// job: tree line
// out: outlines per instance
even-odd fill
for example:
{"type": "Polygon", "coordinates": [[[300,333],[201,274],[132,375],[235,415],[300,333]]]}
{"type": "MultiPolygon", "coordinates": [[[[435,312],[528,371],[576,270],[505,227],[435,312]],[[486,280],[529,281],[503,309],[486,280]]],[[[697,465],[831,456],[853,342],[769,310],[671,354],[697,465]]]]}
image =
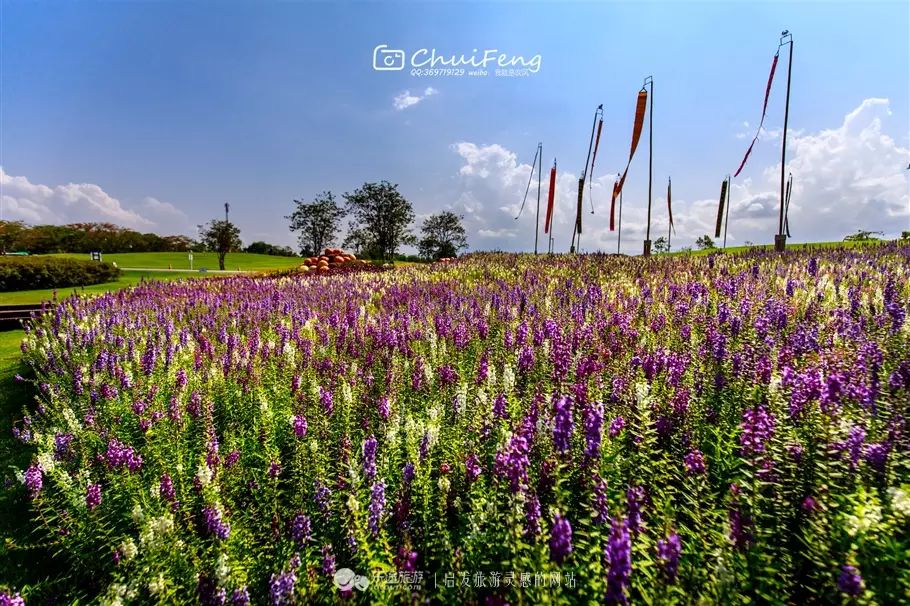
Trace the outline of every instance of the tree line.
{"type": "Polygon", "coordinates": [[[411,231],[415,215],[412,204],[399,192],[397,184],[382,181],[378,183],[365,183],[359,188],[342,196],[344,202],[340,205],[332,191],[326,191],[309,200],[294,200],[295,208],[288,218],[291,231],[297,234],[301,252],[305,256],[317,255],[333,243],[345,217],[349,217],[348,228],[342,246],[363,258],[393,261],[403,245],[417,246],[421,258],[431,260],[455,256],[467,247],[466,234],[461,217],[450,211],[444,211],[425,218],[421,226],[421,234],[419,238],[411,231]]]}

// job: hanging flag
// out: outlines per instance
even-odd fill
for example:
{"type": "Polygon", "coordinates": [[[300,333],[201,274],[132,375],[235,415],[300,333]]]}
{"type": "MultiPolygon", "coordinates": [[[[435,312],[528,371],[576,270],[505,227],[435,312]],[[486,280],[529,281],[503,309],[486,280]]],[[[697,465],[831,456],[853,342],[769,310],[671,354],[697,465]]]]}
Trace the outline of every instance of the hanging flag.
{"type": "Polygon", "coordinates": [[[644,88],[637,94],[638,95],[629,160],[621,178],[614,185],[611,203],[610,220],[610,231],[614,231],[615,222],[614,218],[615,212],[615,202],[621,191],[625,181],[630,164],[635,152],[642,132],[648,93],[644,88]]]}
{"type": "Polygon", "coordinates": [[[551,225],[552,216],[553,216],[555,192],[557,170],[556,161],[554,158],[554,163],[550,173],[550,179],[548,195],[547,209],[545,221],[545,233],[548,233],[551,225]]]}
{"type": "Polygon", "coordinates": [[[757,142],[766,114],[771,87],[779,57],[779,51],[774,56],[764,98],[763,111],[757,132],[750,145],[739,167],[735,173],[734,177],[738,176],[744,167],[750,155],[756,141],[757,142]]]}
{"type": "Polygon", "coordinates": [[[725,178],[722,184],[716,224],[715,237],[720,237],[722,224],[725,201],[727,192],[728,180],[725,178]]]}
{"type": "Polygon", "coordinates": [[[600,139],[603,125],[603,117],[599,121],[596,136],[595,143],[593,151],[593,155],[591,163],[591,173],[593,178],[593,172],[600,139]]]}
{"type": "Polygon", "coordinates": [[[669,222],[670,226],[675,234],[675,228],[673,220],[672,212],[671,199],[671,180],[668,176],[667,204],[668,208],[669,222]]]}
{"type": "Polygon", "coordinates": [[[582,214],[583,192],[584,183],[585,179],[583,177],[579,179],[578,186],[577,212],[576,219],[576,231],[579,235],[582,231],[582,214]]]}

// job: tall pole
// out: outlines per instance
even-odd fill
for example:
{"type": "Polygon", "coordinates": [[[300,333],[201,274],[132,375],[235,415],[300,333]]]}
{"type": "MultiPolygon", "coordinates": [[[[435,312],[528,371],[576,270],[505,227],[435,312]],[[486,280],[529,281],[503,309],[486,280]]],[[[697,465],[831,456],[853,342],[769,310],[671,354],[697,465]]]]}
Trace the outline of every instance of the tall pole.
{"type": "Polygon", "coordinates": [[[727,179],[727,187],[726,206],[724,224],[724,231],[723,248],[725,251],[727,239],[727,231],[729,219],[730,202],[732,186],[731,178],[728,174],[727,179]]]}
{"type": "Polygon", "coordinates": [[[585,165],[579,180],[579,184],[576,219],[573,228],[572,240],[570,246],[570,253],[576,252],[576,246],[580,249],[581,220],[583,201],[583,189],[586,178],[586,174],[591,160],[591,153],[593,146],[598,117],[602,112],[603,106],[601,103],[595,111],[586,159],[585,165]],[[576,232],[578,235],[578,241],[576,241],[576,232]]]}
{"type": "Polygon", "coordinates": [[[225,203],[224,208],[225,206],[225,222],[229,222],[229,203],[225,203]]]}
{"type": "Polygon", "coordinates": [[[652,184],[653,154],[653,76],[648,76],[645,81],[645,84],[650,84],[649,124],[649,176],[646,238],[644,242],[643,256],[649,257],[651,253],[650,226],[651,220],[652,184]]]}
{"type": "Polygon", "coordinates": [[[534,254],[537,256],[538,252],[539,222],[540,216],[540,200],[541,190],[542,168],[542,142],[538,144],[538,182],[537,205],[537,211],[535,233],[535,237],[534,254]]]}
{"type": "MultiPolygon", "coordinates": [[[[617,247],[617,254],[620,254],[621,238],[622,214],[622,190],[620,190],[619,199],[619,222],[618,226],[617,247]]],[[[617,179],[621,178],[621,176],[618,172],[617,179]]]]}
{"type": "Polygon", "coordinates": [[[779,227],[777,235],[775,237],[775,250],[782,253],[786,247],[786,235],[784,229],[785,180],[786,158],[786,147],[788,124],[789,105],[791,85],[793,50],[793,42],[792,35],[786,29],[781,36],[780,45],[789,44],[789,54],[785,109],[785,115],[783,131],[782,144],[780,187],[780,198],[779,227]],[[788,38],[787,42],[783,41],[788,38]]]}

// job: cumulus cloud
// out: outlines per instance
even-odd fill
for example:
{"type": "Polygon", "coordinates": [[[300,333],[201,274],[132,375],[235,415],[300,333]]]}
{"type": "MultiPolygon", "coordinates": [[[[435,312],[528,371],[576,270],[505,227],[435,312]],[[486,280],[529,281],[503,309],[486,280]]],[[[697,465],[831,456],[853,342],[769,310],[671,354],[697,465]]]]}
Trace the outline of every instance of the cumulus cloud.
{"type": "Polygon", "coordinates": [[[428,97],[438,94],[438,90],[432,87],[428,87],[424,90],[422,95],[419,93],[412,95],[408,89],[393,98],[393,106],[396,110],[400,111],[416,105],[428,97]]]}
{"type": "MultiPolygon", "coordinates": [[[[867,99],[846,115],[840,126],[815,133],[789,132],[787,171],[795,175],[789,217],[794,242],[838,240],[858,229],[881,230],[891,237],[910,227],[910,150],[899,145],[884,129],[891,112],[887,99],[867,99]]],[[[464,162],[457,173],[463,185],[455,208],[464,215],[472,249],[527,250],[533,246],[536,191],[529,195],[528,204],[519,220],[515,221],[531,169],[530,163],[519,162],[516,154],[501,145],[460,142],[451,146],[464,162]]],[[[750,165],[745,172],[758,177],[742,177],[733,182],[727,243],[770,242],[778,222],[780,164],[764,167],[750,165]]],[[[608,231],[609,205],[615,175],[595,176],[586,187],[581,250],[616,251],[618,233],[608,231]],[[589,214],[591,195],[599,212],[589,214]]],[[[691,245],[698,236],[714,232],[720,182],[702,184],[705,197],[691,200],[674,193],[674,247],[691,245]]],[[[559,169],[555,210],[556,251],[568,250],[576,206],[578,175],[559,169]]],[[[646,231],[646,205],[641,203],[642,195],[627,182],[622,222],[622,251],[639,254],[646,231]]],[[[654,196],[652,208],[651,239],[667,234],[666,195],[654,196]]],[[[781,129],[768,129],[766,142],[780,137],[781,129]]],[[[539,249],[546,250],[546,238],[541,229],[539,249]]],[[[548,165],[544,162],[544,198],[548,176],[548,165]]],[[[662,194],[666,187],[662,182],[655,187],[662,194]]]]}
{"type": "Polygon", "coordinates": [[[31,224],[62,224],[78,222],[108,222],[139,230],[149,230],[166,226],[170,229],[179,231],[186,224],[187,216],[172,204],[150,197],[145,198],[136,210],[128,208],[97,185],[88,183],[70,183],[63,185],[50,186],[31,182],[27,177],[9,175],[0,166],[0,193],[2,197],[3,219],[22,220],[31,224]]]}

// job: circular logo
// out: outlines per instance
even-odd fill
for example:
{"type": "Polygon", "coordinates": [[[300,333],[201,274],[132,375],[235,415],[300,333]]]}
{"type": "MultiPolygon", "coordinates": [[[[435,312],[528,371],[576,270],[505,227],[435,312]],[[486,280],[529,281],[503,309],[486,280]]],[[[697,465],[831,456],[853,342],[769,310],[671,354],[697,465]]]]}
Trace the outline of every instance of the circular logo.
{"type": "Polygon", "coordinates": [[[356,575],[351,569],[345,568],[340,568],[335,573],[333,579],[335,585],[340,589],[345,590],[349,589],[353,586],[356,575]]]}

